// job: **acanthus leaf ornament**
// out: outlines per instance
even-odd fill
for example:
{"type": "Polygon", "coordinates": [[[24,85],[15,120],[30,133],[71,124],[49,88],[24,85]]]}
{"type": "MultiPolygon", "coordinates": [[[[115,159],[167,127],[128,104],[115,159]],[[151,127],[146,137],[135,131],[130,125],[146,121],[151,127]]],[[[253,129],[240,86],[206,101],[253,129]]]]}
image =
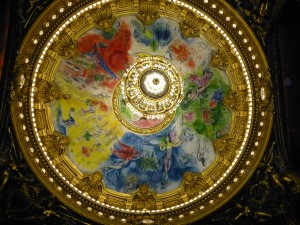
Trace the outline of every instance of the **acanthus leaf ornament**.
{"type": "Polygon", "coordinates": [[[92,10],[91,10],[90,14],[93,19],[93,20],[103,31],[108,32],[112,30],[112,27],[116,19],[113,14],[113,12],[110,3],[105,3],[107,4],[104,4],[100,7],[95,8],[92,10]]]}
{"type": "Polygon", "coordinates": [[[191,199],[195,197],[200,193],[206,190],[209,186],[209,185],[203,178],[201,174],[195,174],[188,172],[184,174],[184,179],[182,184],[183,188],[185,191],[188,198],[191,199]]]}
{"type": "Polygon", "coordinates": [[[64,154],[69,143],[69,139],[65,136],[56,131],[53,132],[53,133],[42,137],[41,139],[43,144],[45,145],[45,150],[51,159],[53,159],[64,154]]]}
{"type": "Polygon", "coordinates": [[[205,23],[203,19],[200,18],[196,15],[194,13],[188,12],[181,23],[180,24],[181,31],[184,37],[188,38],[191,37],[195,37],[199,36],[200,32],[200,31],[205,23]]]}
{"type": "Polygon", "coordinates": [[[62,94],[60,90],[58,89],[54,83],[51,83],[43,79],[38,78],[37,80],[37,84],[39,87],[36,91],[36,92],[34,100],[38,103],[50,103],[54,100],[56,100],[62,98],[67,99],[71,98],[71,95],[66,94],[62,94]]]}
{"type": "Polygon", "coordinates": [[[99,172],[94,172],[94,173],[86,177],[82,178],[83,179],[79,182],[78,187],[82,192],[87,194],[91,197],[98,200],[103,190],[103,186],[102,179],[103,177],[101,173],[99,172]]]}
{"type": "Polygon", "coordinates": [[[66,57],[76,57],[78,54],[77,50],[76,45],[70,34],[66,31],[63,31],[55,40],[51,47],[51,50],[61,56],[66,57]]]}
{"type": "Polygon", "coordinates": [[[148,189],[150,188],[146,185],[141,185],[138,190],[132,196],[132,209],[137,210],[152,210],[157,208],[156,203],[157,205],[156,201],[155,194],[148,189]]]}
{"type": "Polygon", "coordinates": [[[214,52],[211,61],[212,65],[216,66],[224,70],[226,70],[228,66],[229,66],[235,63],[237,60],[228,44],[227,44],[225,45],[224,45],[214,52]]]}
{"type": "Polygon", "coordinates": [[[138,19],[145,25],[150,25],[156,20],[159,18],[159,9],[160,1],[156,0],[139,0],[139,10],[137,16],[138,19]]]}
{"type": "Polygon", "coordinates": [[[246,90],[239,90],[235,91],[229,91],[229,93],[227,95],[223,100],[224,105],[225,105],[231,109],[235,111],[246,111],[248,107],[247,98],[247,94],[246,90]]]}
{"type": "Polygon", "coordinates": [[[234,158],[237,152],[238,148],[240,144],[240,140],[237,140],[236,138],[228,136],[225,136],[221,138],[216,140],[215,139],[214,146],[217,152],[221,157],[225,159],[229,162],[231,162],[234,158]]]}

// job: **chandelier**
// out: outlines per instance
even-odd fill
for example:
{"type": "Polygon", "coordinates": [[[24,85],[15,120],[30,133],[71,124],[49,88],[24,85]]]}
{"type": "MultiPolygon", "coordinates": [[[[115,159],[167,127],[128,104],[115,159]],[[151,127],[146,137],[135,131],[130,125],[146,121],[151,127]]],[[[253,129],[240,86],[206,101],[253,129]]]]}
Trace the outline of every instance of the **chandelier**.
{"type": "Polygon", "coordinates": [[[121,91],[122,97],[127,107],[136,115],[149,119],[162,119],[174,113],[182,100],[184,96],[183,83],[182,76],[173,64],[162,56],[149,56],[138,58],[136,61],[127,71],[123,76],[121,82],[121,91]]]}

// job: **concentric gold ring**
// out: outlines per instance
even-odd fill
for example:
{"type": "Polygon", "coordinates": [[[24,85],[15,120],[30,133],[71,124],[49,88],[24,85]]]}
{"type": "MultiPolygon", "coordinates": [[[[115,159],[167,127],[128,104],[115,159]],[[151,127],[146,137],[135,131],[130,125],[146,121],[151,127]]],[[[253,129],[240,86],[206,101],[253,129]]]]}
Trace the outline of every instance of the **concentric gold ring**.
{"type": "MultiPolygon", "coordinates": [[[[164,1],[157,4],[153,1],[100,1],[86,0],[79,4],[72,0],[54,1],[36,21],[23,41],[15,66],[17,79],[13,87],[11,111],[17,138],[26,159],[33,170],[47,188],[65,204],[79,213],[100,223],[111,224],[121,223],[132,224],[137,221],[156,224],[187,224],[204,217],[226,203],[243,187],[257,167],[267,146],[272,126],[273,111],[272,86],[267,62],[262,50],[251,29],[225,1],[210,0],[206,1],[164,1]],[[176,106],[181,100],[182,118],[186,125],[182,127],[182,137],[189,142],[194,134],[197,138],[196,150],[212,148],[215,158],[205,169],[195,173],[188,171],[180,177],[181,183],[167,191],[159,193],[143,185],[134,187],[134,191],[125,193],[109,186],[107,180],[114,177],[119,182],[119,171],[123,166],[124,172],[130,164],[156,167],[162,184],[153,179],[152,183],[166,185],[177,172],[169,168],[171,156],[181,157],[171,165],[184,166],[188,158],[195,159],[202,168],[203,155],[178,150],[179,141],[174,131],[163,132],[153,141],[150,136],[139,138],[149,144],[139,147],[137,141],[125,142],[128,133],[134,132],[133,137],[156,133],[169,126],[176,114],[176,106]],[[140,55],[162,55],[177,66],[168,69],[152,68],[143,70],[141,76],[150,76],[149,85],[160,85],[166,76],[167,88],[159,94],[147,92],[138,79],[130,86],[149,102],[146,108],[132,95],[127,96],[130,90],[126,84],[130,69],[132,73],[139,68],[129,66],[140,59],[151,59],[140,55]],[[169,73],[174,68],[175,76],[179,70],[188,86],[183,101],[180,90],[176,90],[176,98],[171,98],[172,82],[169,73]],[[225,117],[211,115],[225,113],[231,114],[229,126],[222,129],[212,129],[212,123],[222,122],[225,117]],[[157,37],[173,32],[175,39],[154,39],[156,28],[162,29],[157,37]],[[162,102],[168,95],[173,106],[164,103],[162,109],[148,106],[155,102],[162,102]],[[145,128],[135,124],[148,118],[160,122],[145,128]],[[89,166],[93,160],[99,160],[94,165],[102,164],[103,168],[87,169],[79,166],[89,166]],[[221,97],[219,88],[228,77],[228,88],[221,97]],[[136,115],[129,120],[123,110],[137,110],[136,115]],[[150,78],[154,69],[164,78],[150,78]],[[150,144],[156,146],[157,155],[151,153],[150,144]],[[55,122],[64,127],[68,132],[55,128],[55,122]],[[158,165],[150,163],[160,155],[158,165]],[[214,135],[209,143],[203,143],[210,138],[203,135],[214,135]],[[127,78],[121,78],[128,66],[127,78]],[[222,110],[217,110],[218,104],[223,104],[222,110]],[[92,142],[91,137],[99,137],[96,142],[92,142]],[[99,45],[94,45],[95,35],[99,45]],[[197,134],[186,128],[193,128],[197,134]],[[143,164],[136,163],[143,158],[143,164]],[[88,49],[85,43],[91,43],[88,49]],[[110,176],[113,170],[115,177],[110,176]],[[88,84],[90,92],[86,92],[88,84]],[[108,55],[109,51],[115,54],[108,55]]],[[[134,174],[130,174],[123,183],[127,188],[134,183],[134,174]]],[[[189,151],[190,143],[180,148],[189,151]]],[[[179,127],[180,123],[174,123],[170,127],[179,127]]]]}
{"type": "Polygon", "coordinates": [[[160,56],[150,56],[138,58],[136,61],[128,70],[126,74],[122,77],[121,88],[122,97],[127,107],[131,109],[133,113],[137,114],[138,116],[150,119],[160,119],[168,116],[175,111],[184,97],[183,82],[181,74],[171,62],[165,58],[160,56]]]}
{"type": "MultiPolygon", "coordinates": [[[[156,133],[162,130],[169,125],[172,121],[176,113],[176,111],[175,111],[167,116],[162,118],[160,118],[160,122],[158,124],[151,127],[140,127],[136,125],[135,125],[126,118],[121,112],[120,107],[121,109],[121,104],[124,104],[124,101],[122,101],[121,96],[121,84],[119,83],[115,89],[112,99],[112,104],[115,115],[119,122],[126,128],[131,131],[135,133],[146,135],[148,135],[156,133]]],[[[146,118],[142,117],[138,120],[146,120],[146,118]]],[[[155,119],[153,120],[157,120],[159,119],[155,119]]]]}

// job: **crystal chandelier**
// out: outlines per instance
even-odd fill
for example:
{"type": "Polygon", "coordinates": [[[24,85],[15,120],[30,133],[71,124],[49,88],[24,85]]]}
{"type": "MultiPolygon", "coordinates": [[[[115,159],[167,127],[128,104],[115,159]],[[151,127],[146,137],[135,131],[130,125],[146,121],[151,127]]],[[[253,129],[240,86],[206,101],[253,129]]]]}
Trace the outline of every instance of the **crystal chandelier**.
{"type": "Polygon", "coordinates": [[[149,119],[161,119],[174,113],[182,100],[184,96],[183,88],[184,88],[182,77],[180,73],[172,63],[163,57],[159,56],[148,56],[146,57],[138,58],[135,63],[131,66],[123,76],[121,82],[121,91],[122,97],[127,107],[136,115],[149,119]]]}

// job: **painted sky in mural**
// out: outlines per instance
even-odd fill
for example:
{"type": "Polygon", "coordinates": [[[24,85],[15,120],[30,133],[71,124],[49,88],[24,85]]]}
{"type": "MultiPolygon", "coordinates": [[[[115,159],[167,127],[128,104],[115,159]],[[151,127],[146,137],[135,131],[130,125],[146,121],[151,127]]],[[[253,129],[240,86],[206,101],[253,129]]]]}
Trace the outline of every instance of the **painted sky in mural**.
{"type": "MultiPolygon", "coordinates": [[[[158,193],[164,193],[178,188],[185,172],[202,172],[216,159],[212,141],[226,134],[230,123],[231,114],[228,109],[223,106],[221,101],[230,88],[226,74],[221,70],[210,65],[212,50],[211,46],[204,40],[200,38],[183,38],[177,23],[167,19],[159,19],[149,26],[145,26],[133,16],[124,16],[116,21],[111,32],[104,32],[95,28],[88,31],[78,39],[77,48],[80,53],[78,57],[71,59],[62,59],[56,72],[55,82],[64,94],[69,94],[70,98],[58,100],[51,105],[52,120],[56,130],[69,137],[71,141],[67,154],[74,164],[84,173],[91,173],[98,170],[102,172],[105,185],[112,190],[130,194],[142,184],[147,184],[154,191],[158,193]],[[168,127],[155,134],[149,135],[141,135],[133,133],[121,126],[115,116],[111,103],[112,95],[117,84],[126,70],[136,59],[148,55],[160,55],[173,62],[182,74],[185,86],[185,97],[178,108],[175,117],[168,127]]],[[[142,121],[124,107],[121,112],[134,123],[144,126],[152,126],[153,121],[142,121]]]]}

